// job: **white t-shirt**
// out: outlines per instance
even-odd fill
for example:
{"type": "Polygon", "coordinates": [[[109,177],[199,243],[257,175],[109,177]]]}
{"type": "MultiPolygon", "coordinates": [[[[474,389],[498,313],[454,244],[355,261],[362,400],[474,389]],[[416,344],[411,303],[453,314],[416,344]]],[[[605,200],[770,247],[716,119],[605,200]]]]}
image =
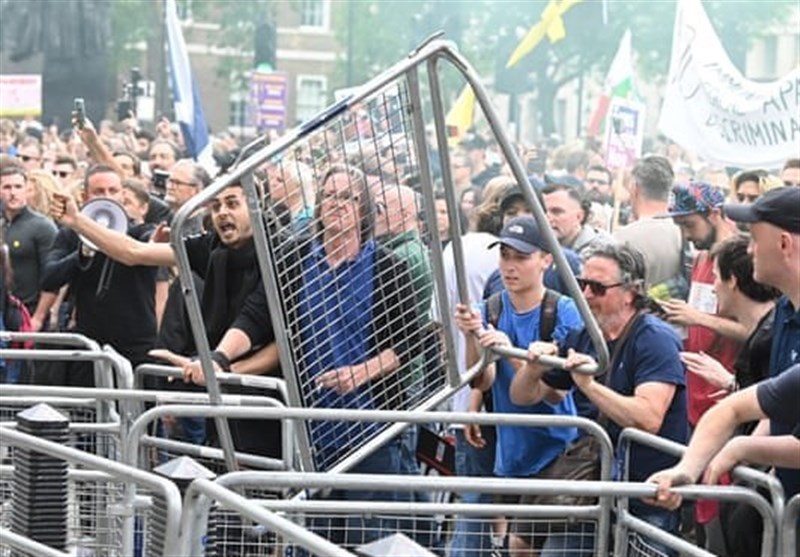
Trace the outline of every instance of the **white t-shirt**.
{"type": "MultiPolygon", "coordinates": [[[[481,302],[485,284],[492,273],[498,268],[499,254],[499,246],[488,248],[491,243],[496,241],[496,237],[488,233],[482,232],[469,232],[461,237],[464,256],[464,266],[470,302],[474,304],[481,302]]],[[[448,310],[452,316],[455,311],[455,305],[460,303],[457,286],[455,262],[451,242],[445,249],[443,253],[443,267],[447,290],[448,310]]],[[[446,321],[450,324],[455,344],[457,367],[461,376],[465,375],[467,370],[466,363],[466,344],[464,336],[458,329],[452,317],[446,321]]],[[[452,400],[452,410],[458,412],[467,411],[469,396],[469,387],[464,387],[456,393],[452,400]]],[[[441,321],[441,313],[435,296],[432,311],[435,320],[441,321]]]]}

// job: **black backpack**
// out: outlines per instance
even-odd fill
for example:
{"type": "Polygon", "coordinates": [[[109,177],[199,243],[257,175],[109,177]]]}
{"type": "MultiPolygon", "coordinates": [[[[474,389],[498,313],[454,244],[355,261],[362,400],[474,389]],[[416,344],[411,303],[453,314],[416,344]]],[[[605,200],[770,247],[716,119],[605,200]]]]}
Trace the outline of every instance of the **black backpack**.
{"type": "MultiPolygon", "coordinates": [[[[558,302],[562,296],[559,292],[547,288],[541,306],[541,312],[539,330],[539,340],[549,342],[553,340],[552,336],[555,328],[558,302]]],[[[502,311],[502,291],[493,293],[486,301],[487,315],[487,320],[492,326],[496,328],[502,311]]]]}

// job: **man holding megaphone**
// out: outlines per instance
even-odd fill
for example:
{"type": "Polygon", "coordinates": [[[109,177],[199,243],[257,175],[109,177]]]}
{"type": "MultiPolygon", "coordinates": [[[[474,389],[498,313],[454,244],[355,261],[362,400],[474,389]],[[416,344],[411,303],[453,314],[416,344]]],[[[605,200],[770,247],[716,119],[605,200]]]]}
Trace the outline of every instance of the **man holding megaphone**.
{"type": "MultiPolygon", "coordinates": [[[[253,235],[245,192],[240,185],[231,185],[209,202],[208,210],[213,224],[213,231],[184,238],[192,270],[205,280],[201,302],[201,308],[210,346],[216,346],[256,288],[261,288],[261,280],[254,248],[253,235]]],[[[177,260],[170,243],[150,242],[102,226],[79,211],[74,201],[64,196],[57,196],[51,207],[51,215],[64,226],[80,234],[97,246],[98,251],[126,266],[153,266],[174,266],[177,260]]],[[[237,450],[280,457],[280,424],[276,422],[261,423],[254,420],[229,420],[237,450]]],[[[231,363],[224,353],[213,352],[212,357],[217,367],[224,371],[243,374],[280,375],[278,353],[273,334],[269,331],[267,342],[231,363]]],[[[154,350],[151,354],[184,369],[184,381],[203,385],[204,377],[189,357],[175,354],[166,350],[154,350]]],[[[163,239],[169,231],[161,224],[153,235],[163,239]]],[[[138,305],[139,301],[128,297],[129,305],[138,305]]],[[[279,397],[276,392],[265,395],[279,397]]]]}
{"type": "MultiPolygon", "coordinates": [[[[46,261],[42,279],[42,290],[53,292],[68,284],[74,300],[76,331],[104,344],[109,344],[135,366],[147,360],[148,351],[152,349],[156,338],[155,297],[156,267],[120,265],[102,253],[95,250],[95,246],[81,238],[75,231],[65,227],[59,231],[46,261]]],[[[153,229],[152,225],[128,225],[124,210],[120,211],[123,199],[123,188],[121,178],[109,165],[95,165],[86,172],[83,191],[84,201],[102,209],[93,214],[104,223],[97,227],[114,226],[126,231],[119,234],[134,241],[147,241],[153,229]]],[[[68,365],[66,377],[50,376],[48,383],[92,387],[94,383],[92,366],[78,361],[68,365]]],[[[63,210],[68,204],[75,215],[78,211],[75,201],[65,195],[58,195],[52,211],[63,210]]],[[[95,224],[88,215],[82,218],[95,224]]]]}

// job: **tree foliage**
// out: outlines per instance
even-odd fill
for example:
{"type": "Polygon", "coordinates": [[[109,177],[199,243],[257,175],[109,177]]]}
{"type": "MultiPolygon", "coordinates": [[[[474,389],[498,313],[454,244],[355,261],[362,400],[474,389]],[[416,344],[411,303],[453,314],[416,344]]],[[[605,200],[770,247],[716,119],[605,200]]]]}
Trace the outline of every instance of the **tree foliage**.
{"type": "MultiPolygon", "coordinates": [[[[455,42],[461,51],[487,80],[493,80],[496,70],[510,54],[516,43],[540,17],[549,0],[362,0],[331,1],[334,31],[343,52],[352,38],[351,60],[343,60],[331,82],[334,88],[345,86],[350,75],[353,84],[363,83],[400,59],[431,33],[444,29],[446,38],[455,42]]],[[[565,13],[566,39],[553,44],[545,40],[519,63],[519,70],[530,80],[530,90],[536,93],[537,107],[545,135],[553,130],[552,112],[553,100],[561,88],[582,75],[603,79],[625,28],[631,28],[639,78],[651,81],[663,78],[668,68],[676,4],[673,0],[607,0],[607,23],[603,19],[602,0],[585,0],[565,13]]],[[[784,19],[794,4],[777,0],[758,1],[706,0],[704,6],[732,60],[741,67],[750,41],[762,35],[771,25],[784,19]]],[[[222,30],[216,34],[218,46],[251,51],[255,27],[273,15],[275,0],[193,0],[190,4],[194,20],[219,22],[222,30]]],[[[159,28],[155,4],[163,0],[115,0],[113,7],[114,56],[118,68],[129,67],[138,56],[126,47],[145,40],[150,45],[159,28]]],[[[222,58],[219,69],[221,74],[248,67],[250,61],[243,58],[222,58]]],[[[187,0],[177,0],[179,6],[185,6],[187,0]]]]}
{"type": "MultiPolygon", "coordinates": [[[[510,54],[517,42],[540,17],[548,2],[544,0],[514,0],[498,2],[488,0],[355,2],[351,28],[354,35],[353,67],[356,83],[362,82],[401,58],[417,43],[434,30],[443,29],[482,75],[492,79],[496,69],[510,54]]],[[[599,0],[585,0],[565,13],[566,39],[552,44],[546,39],[518,64],[518,70],[528,76],[531,89],[535,94],[544,134],[553,132],[552,107],[556,94],[564,86],[582,75],[603,78],[625,29],[631,28],[640,78],[650,80],[664,77],[668,68],[676,4],[672,1],[615,0],[607,2],[607,23],[603,21],[603,3],[599,0]]],[[[775,1],[751,2],[717,0],[703,3],[711,21],[734,62],[742,66],[749,41],[761,35],[772,24],[784,18],[792,3],[775,1]]],[[[346,10],[339,9],[334,20],[337,36],[344,46],[350,31],[346,10]]],[[[344,62],[341,66],[338,82],[343,83],[344,62]]]]}

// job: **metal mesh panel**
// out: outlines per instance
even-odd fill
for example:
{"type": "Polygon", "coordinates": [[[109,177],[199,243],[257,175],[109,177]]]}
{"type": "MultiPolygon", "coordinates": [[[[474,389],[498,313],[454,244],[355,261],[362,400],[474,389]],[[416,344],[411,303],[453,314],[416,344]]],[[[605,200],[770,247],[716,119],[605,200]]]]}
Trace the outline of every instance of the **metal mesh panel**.
{"type": "MultiPolygon", "coordinates": [[[[285,515],[308,530],[349,550],[396,533],[401,533],[420,546],[436,554],[443,555],[455,550],[453,544],[459,544],[459,554],[478,555],[507,554],[510,544],[515,544],[518,549],[530,548],[538,552],[545,548],[558,549],[560,555],[579,555],[591,553],[595,545],[596,525],[594,521],[570,521],[566,519],[534,519],[527,517],[516,517],[512,527],[529,533],[521,537],[511,532],[512,522],[498,517],[456,517],[451,514],[426,516],[395,513],[374,513],[365,508],[363,513],[307,512],[285,515]]],[[[259,525],[243,524],[240,516],[215,507],[209,516],[207,556],[221,556],[308,555],[308,552],[259,525]]]]}
{"type": "Polygon", "coordinates": [[[122,547],[121,530],[122,522],[121,517],[113,515],[112,509],[122,501],[123,485],[114,481],[71,480],[68,520],[69,545],[98,556],[105,555],[120,555],[122,547]]]}
{"type": "MultiPolygon", "coordinates": [[[[295,369],[295,402],[306,407],[362,409],[411,409],[445,385],[444,363],[437,329],[428,319],[433,283],[426,237],[433,215],[422,215],[419,193],[419,168],[410,116],[411,110],[405,81],[398,81],[374,94],[355,109],[344,112],[265,164],[265,186],[270,208],[285,227],[270,227],[268,245],[274,260],[275,279],[295,369]]],[[[315,469],[327,470],[386,426],[373,423],[316,422],[307,423],[315,469]]]]}
{"type": "MultiPolygon", "coordinates": [[[[265,557],[273,555],[286,555],[282,552],[274,552],[280,544],[275,534],[259,524],[254,524],[244,520],[236,513],[215,505],[210,509],[207,530],[206,557],[265,557]]],[[[257,499],[276,499],[277,493],[255,489],[246,489],[245,494],[248,498],[257,499]]]]}
{"type": "MultiPolygon", "coordinates": [[[[67,443],[68,446],[87,452],[115,460],[119,459],[120,449],[119,437],[117,433],[100,431],[86,432],[70,431],[67,443]]],[[[51,406],[68,417],[71,424],[97,424],[97,412],[95,406],[58,404],[54,403],[51,406]]],[[[0,421],[9,422],[16,420],[16,414],[32,404],[27,403],[23,405],[15,404],[12,400],[4,399],[0,405],[0,421]]]]}

